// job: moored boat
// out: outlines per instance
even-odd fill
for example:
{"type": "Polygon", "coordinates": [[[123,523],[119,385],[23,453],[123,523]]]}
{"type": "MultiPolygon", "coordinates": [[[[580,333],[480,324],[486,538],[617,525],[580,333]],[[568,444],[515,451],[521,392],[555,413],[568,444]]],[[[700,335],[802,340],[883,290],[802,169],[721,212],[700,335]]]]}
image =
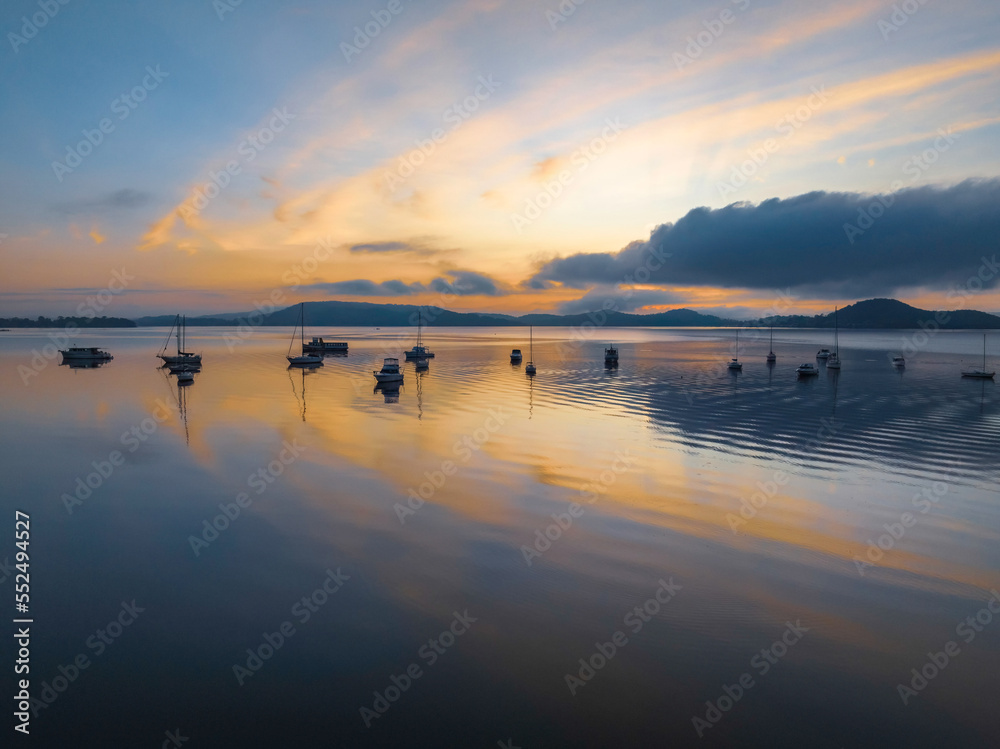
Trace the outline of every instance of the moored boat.
{"type": "MultiPolygon", "coordinates": [[[[293,332],[286,358],[290,366],[323,366],[323,357],[318,354],[304,354],[295,356],[291,355],[291,349],[294,342],[294,338],[295,328],[293,332]]],[[[304,303],[300,303],[300,317],[296,327],[300,332],[300,340],[303,351],[305,351],[304,332],[304,303]]]]}
{"type": "Polygon", "coordinates": [[[800,365],[796,369],[797,374],[801,377],[802,376],[818,375],[819,371],[815,364],[807,362],[800,365]]]}
{"type": "Polygon", "coordinates": [[[186,316],[182,316],[178,314],[170,330],[161,350],[157,356],[166,364],[200,364],[202,359],[201,354],[184,351],[186,343],[186,316]],[[177,350],[176,354],[166,354],[166,348],[170,341],[171,334],[176,331],[177,350]]]}
{"type": "Polygon", "coordinates": [[[995,375],[995,371],[986,371],[986,333],[983,336],[983,360],[981,369],[968,369],[962,371],[962,377],[980,379],[993,379],[995,375]]]}
{"type": "Polygon", "coordinates": [[[347,355],[349,347],[347,342],[342,342],[326,341],[321,337],[313,337],[310,342],[303,342],[302,347],[303,354],[314,353],[338,355],[347,355]]]}
{"type": "Polygon", "coordinates": [[[609,347],[605,348],[604,359],[606,365],[617,365],[619,362],[619,353],[617,348],[610,344],[609,347]]]}
{"type": "Polygon", "coordinates": [[[394,383],[398,383],[403,381],[403,375],[400,371],[398,358],[385,358],[383,362],[383,368],[379,371],[372,371],[377,382],[381,384],[394,383]]]}
{"type": "Polygon", "coordinates": [[[96,347],[71,347],[65,350],[59,350],[64,360],[79,360],[102,361],[109,361],[114,358],[111,354],[96,347]]]}
{"type": "Polygon", "coordinates": [[[520,349],[512,349],[510,356],[511,363],[520,363],[522,360],[522,353],[520,349]]]}
{"type": "Polygon", "coordinates": [[[404,353],[405,360],[413,360],[421,358],[432,358],[436,355],[422,344],[421,338],[422,332],[422,315],[420,310],[418,310],[418,333],[416,345],[404,353]]]}

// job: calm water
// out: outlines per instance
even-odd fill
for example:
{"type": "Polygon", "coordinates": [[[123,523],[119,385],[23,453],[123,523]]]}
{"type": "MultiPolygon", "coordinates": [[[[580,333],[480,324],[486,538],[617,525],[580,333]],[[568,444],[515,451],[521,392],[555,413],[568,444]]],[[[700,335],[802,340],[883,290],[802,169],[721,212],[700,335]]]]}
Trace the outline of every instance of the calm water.
{"type": "MultiPolygon", "coordinates": [[[[399,394],[375,392],[371,371],[412,344],[412,331],[347,329],[326,337],[350,340],[350,354],[309,373],[285,369],[288,329],[265,329],[232,346],[221,329],[190,329],[188,347],[204,353],[204,369],[186,389],[155,366],[164,330],[91,331],[76,340],[110,349],[116,359],[99,369],[73,369],[50,362],[24,384],[22,377],[49,331],[14,331],[0,336],[5,542],[0,555],[13,561],[13,508],[31,512],[32,690],[36,698],[82,654],[88,662],[32,721],[33,746],[159,747],[178,728],[190,747],[538,747],[759,746],[763,747],[998,746],[995,694],[1000,683],[1000,625],[986,603],[1000,583],[1000,396],[994,383],[962,380],[959,370],[980,363],[982,335],[951,332],[914,340],[900,331],[841,334],[843,370],[799,382],[793,368],[833,342],[830,331],[776,331],[777,366],[764,365],[767,341],[741,335],[742,374],[726,371],[733,333],[713,330],[607,330],[579,341],[569,329],[540,329],[534,339],[535,379],[507,361],[511,347],[528,348],[524,329],[430,329],[426,342],[438,353],[425,374],[408,364],[399,394]],[[603,367],[605,338],[620,346],[620,367],[603,367]],[[909,353],[905,372],[890,367],[888,352],[909,353]],[[953,641],[947,666],[926,665],[953,641]]],[[[13,576],[0,589],[14,596],[13,576]]],[[[990,357],[1000,364],[996,335],[990,357]]]]}

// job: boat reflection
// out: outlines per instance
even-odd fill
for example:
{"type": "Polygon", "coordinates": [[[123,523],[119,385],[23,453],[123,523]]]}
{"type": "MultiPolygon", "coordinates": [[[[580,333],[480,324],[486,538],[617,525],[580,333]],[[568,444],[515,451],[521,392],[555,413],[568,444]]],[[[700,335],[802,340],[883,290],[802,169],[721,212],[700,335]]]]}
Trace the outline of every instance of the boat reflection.
{"type": "Polygon", "coordinates": [[[385,403],[399,403],[399,395],[402,384],[401,380],[396,382],[376,383],[373,393],[383,393],[385,403]]]}
{"type": "Polygon", "coordinates": [[[306,422],[306,376],[315,374],[319,366],[294,366],[290,365],[286,368],[292,388],[292,391],[300,408],[300,414],[302,422],[306,422]],[[294,371],[300,372],[301,382],[301,397],[295,383],[295,379],[292,373],[294,371]]]}
{"type": "Polygon", "coordinates": [[[59,366],[66,366],[73,370],[82,369],[94,369],[102,367],[108,364],[111,360],[93,359],[69,359],[63,358],[59,366]]]}

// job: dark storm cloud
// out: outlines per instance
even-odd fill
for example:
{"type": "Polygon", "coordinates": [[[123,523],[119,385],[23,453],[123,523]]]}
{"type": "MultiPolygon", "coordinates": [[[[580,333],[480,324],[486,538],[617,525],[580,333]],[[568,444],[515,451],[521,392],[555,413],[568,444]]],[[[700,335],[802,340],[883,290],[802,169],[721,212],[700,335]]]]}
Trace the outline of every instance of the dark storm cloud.
{"type": "Polygon", "coordinates": [[[612,286],[603,285],[594,288],[578,299],[565,302],[559,306],[559,314],[577,314],[596,310],[609,309],[622,312],[632,312],[650,305],[666,305],[683,304],[685,300],[682,296],[665,290],[653,289],[642,289],[628,290],[618,289],[612,286]]]}
{"type": "Polygon", "coordinates": [[[53,209],[59,213],[70,214],[98,211],[108,209],[130,209],[142,207],[149,203],[151,197],[149,193],[129,188],[125,188],[93,198],[65,203],[56,204],[53,209]]]}
{"type": "Polygon", "coordinates": [[[407,252],[419,249],[408,243],[396,241],[391,241],[387,242],[378,242],[355,244],[350,247],[350,252],[355,253],[377,253],[400,252],[407,252]]]}
{"type": "Polygon", "coordinates": [[[392,280],[378,283],[364,279],[312,284],[300,288],[322,291],[330,295],[353,296],[404,296],[419,293],[426,290],[424,286],[418,283],[408,284],[398,280],[392,280]]]}
{"type": "Polygon", "coordinates": [[[365,279],[318,283],[299,287],[303,289],[325,292],[330,295],[351,296],[378,296],[382,297],[405,296],[426,292],[435,292],[463,296],[485,295],[496,296],[505,293],[494,280],[485,275],[465,270],[454,270],[425,284],[417,282],[409,283],[399,280],[376,282],[365,279]]]}
{"type": "MultiPolygon", "coordinates": [[[[644,283],[761,289],[792,288],[818,295],[890,295],[897,289],[919,286],[945,288],[963,282],[1000,249],[1000,180],[969,180],[948,188],[921,187],[881,196],[846,193],[813,192],[787,199],[771,199],[756,205],[738,202],[721,209],[695,208],[675,223],[658,226],[647,241],[635,241],[616,253],[579,254],[546,262],[524,285],[542,289],[554,282],[581,289],[595,284],[644,283]]],[[[994,274],[987,286],[997,285],[1000,274],[994,274]]]]}
{"type": "Polygon", "coordinates": [[[430,283],[430,287],[433,291],[464,296],[484,295],[497,296],[505,293],[494,280],[487,276],[473,271],[456,270],[447,272],[447,278],[437,278],[430,283]]]}

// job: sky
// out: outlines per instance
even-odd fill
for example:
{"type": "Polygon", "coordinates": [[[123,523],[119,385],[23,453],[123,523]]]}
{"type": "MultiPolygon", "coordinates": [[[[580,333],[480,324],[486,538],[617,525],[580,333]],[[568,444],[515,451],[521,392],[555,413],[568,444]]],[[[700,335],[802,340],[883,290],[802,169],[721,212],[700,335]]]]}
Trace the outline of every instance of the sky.
{"type": "Polygon", "coordinates": [[[76,314],[88,303],[108,315],[234,312],[302,301],[343,300],[435,305],[462,311],[565,312],[610,309],[644,313],[686,307],[729,317],[825,311],[860,299],[891,296],[928,309],[1000,308],[1000,10],[994,0],[849,0],[834,4],[749,0],[646,3],[601,0],[320,2],[7,0],[0,15],[0,316],[76,314]]]}

